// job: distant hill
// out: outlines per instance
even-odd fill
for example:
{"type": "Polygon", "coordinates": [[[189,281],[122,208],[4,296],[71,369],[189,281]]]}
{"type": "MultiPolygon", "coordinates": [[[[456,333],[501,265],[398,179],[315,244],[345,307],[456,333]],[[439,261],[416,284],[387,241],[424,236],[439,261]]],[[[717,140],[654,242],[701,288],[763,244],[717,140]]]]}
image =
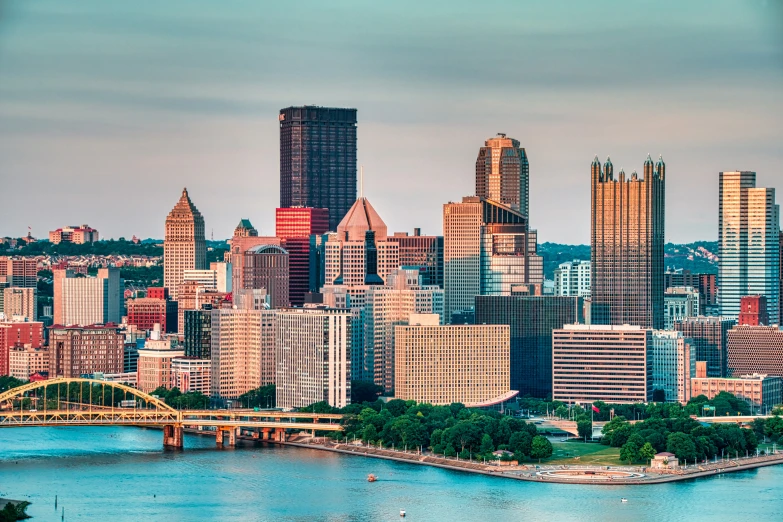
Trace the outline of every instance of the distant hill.
{"type": "MultiPolygon", "coordinates": [[[[718,273],[717,241],[700,241],[687,244],[680,244],[666,243],[665,248],[665,266],[674,269],[688,269],[695,273],[718,273]]],[[[538,245],[538,252],[543,258],[544,272],[546,279],[552,279],[556,268],[561,263],[572,260],[590,260],[590,245],[567,245],[547,242],[538,245]]]]}

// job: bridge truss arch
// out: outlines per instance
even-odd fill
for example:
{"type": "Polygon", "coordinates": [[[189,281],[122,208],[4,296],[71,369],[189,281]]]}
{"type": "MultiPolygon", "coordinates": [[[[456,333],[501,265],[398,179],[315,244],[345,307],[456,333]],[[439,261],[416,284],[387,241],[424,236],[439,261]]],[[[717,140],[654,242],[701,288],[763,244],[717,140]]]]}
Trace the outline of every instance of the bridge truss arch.
{"type": "Polygon", "coordinates": [[[73,384],[77,384],[81,386],[88,383],[90,386],[99,385],[104,388],[108,387],[114,390],[121,390],[125,395],[129,394],[136,398],[144,401],[150,405],[154,405],[156,409],[174,413],[177,411],[163,401],[139,390],[123,384],[115,382],[92,379],[80,378],[55,378],[36,382],[32,382],[9,390],[0,394],[0,409],[3,408],[4,403],[18,399],[22,399],[29,398],[25,395],[31,391],[44,390],[44,397],[46,397],[46,390],[50,387],[59,387],[64,384],[66,388],[73,384]]]}

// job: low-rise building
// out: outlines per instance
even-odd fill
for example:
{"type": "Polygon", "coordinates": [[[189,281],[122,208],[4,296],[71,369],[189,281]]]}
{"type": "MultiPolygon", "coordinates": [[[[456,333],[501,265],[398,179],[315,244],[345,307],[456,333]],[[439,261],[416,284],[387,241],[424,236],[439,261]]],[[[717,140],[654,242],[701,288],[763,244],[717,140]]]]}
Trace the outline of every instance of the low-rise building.
{"type": "Polygon", "coordinates": [[[49,370],[49,352],[48,347],[35,347],[28,344],[26,345],[18,345],[11,348],[9,354],[9,375],[20,380],[28,380],[34,373],[48,374],[49,370]]]}
{"type": "MultiPolygon", "coordinates": [[[[754,408],[772,407],[783,403],[783,378],[776,376],[770,376],[762,374],[753,374],[751,375],[744,375],[734,378],[722,378],[700,377],[692,379],[692,396],[704,395],[710,400],[721,392],[726,392],[745,400],[754,408]]],[[[719,415],[725,415],[726,412],[715,412],[719,415]]],[[[736,412],[728,412],[733,414],[736,412]]]]}
{"type": "Polygon", "coordinates": [[[183,356],[181,357],[173,358],[171,362],[172,374],[172,385],[178,388],[182,393],[195,392],[199,392],[206,395],[210,395],[211,371],[211,361],[208,359],[203,359],[192,357],[183,356]]]}
{"type": "Polygon", "coordinates": [[[99,235],[98,230],[92,228],[85,224],[80,225],[66,226],[49,232],[49,241],[54,244],[58,244],[62,242],[77,244],[82,244],[91,243],[99,241],[99,235]]]}
{"type": "Polygon", "coordinates": [[[138,387],[142,392],[149,393],[160,387],[168,389],[173,388],[172,379],[172,363],[173,359],[184,356],[184,351],[180,349],[172,349],[170,340],[164,340],[150,339],[145,343],[144,348],[138,350],[138,387]]]}

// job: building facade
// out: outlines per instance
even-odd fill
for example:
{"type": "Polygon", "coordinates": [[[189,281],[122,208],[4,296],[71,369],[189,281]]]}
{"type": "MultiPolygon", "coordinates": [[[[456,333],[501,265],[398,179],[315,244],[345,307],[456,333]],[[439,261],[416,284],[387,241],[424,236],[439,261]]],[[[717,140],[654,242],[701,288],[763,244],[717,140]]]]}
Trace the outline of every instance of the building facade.
{"type": "Polygon", "coordinates": [[[258,245],[247,250],[244,254],[244,268],[242,288],[246,290],[257,289],[264,289],[268,296],[270,304],[273,308],[277,308],[290,306],[289,266],[290,260],[289,252],[280,246],[274,245],[258,245]]]}
{"type": "Polygon", "coordinates": [[[727,376],[731,377],[755,373],[783,377],[783,330],[775,326],[737,326],[729,330],[727,338],[728,354],[728,371],[727,376]]]}
{"type": "Polygon", "coordinates": [[[184,282],[184,270],[203,270],[207,268],[206,255],[205,225],[203,217],[189,197],[187,189],[183,189],[182,196],[166,218],[165,227],[164,254],[164,285],[168,290],[172,299],[177,299],[180,285],[184,282]]]}
{"type": "Polygon", "coordinates": [[[170,344],[162,341],[154,342],[147,341],[143,349],[138,350],[138,358],[137,385],[139,390],[146,393],[150,393],[160,387],[170,389],[174,387],[173,375],[172,370],[173,360],[184,355],[183,350],[173,349],[170,344]]]}
{"type": "Polygon", "coordinates": [[[436,314],[440,319],[438,324],[443,324],[444,310],[444,292],[440,287],[420,285],[418,271],[398,269],[389,275],[386,286],[369,286],[365,293],[364,305],[361,309],[361,318],[363,329],[361,344],[353,343],[352,374],[353,380],[363,380],[372,382],[383,387],[388,395],[394,390],[395,353],[394,333],[396,325],[407,324],[410,314],[436,314]]]}
{"type": "Polygon", "coordinates": [[[684,406],[691,398],[691,381],[696,375],[696,355],[690,344],[690,339],[685,338],[681,332],[655,330],[653,334],[650,355],[650,365],[652,369],[652,399],[657,402],[678,402],[684,406]]]}
{"type": "Polygon", "coordinates": [[[334,407],[344,407],[350,403],[351,391],[351,313],[346,310],[322,308],[298,308],[277,310],[276,360],[276,405],[282,408],[297,408],[323,401],[334,407]]]}
{"type": "Polygon", "coordinates": [[[652,369],[650,363],[650,352],[652,348],[652,330],[632,325],[615,326],[607,325],[567,325],[562,329],[553,330],[553,399],[567,403],[591,403],[597,401],[616,403],[648,402],[652,400],[652,369]]]}
{"type": "Polygon", "coordinates": [[[167,323],[169,300],[147,297],[143,298],[129,299],[126,304],[127,312],[127,324],[135,326],[140,330],[147,331],[153,330],[156,324],[160,325],[161,331],[167,332],[167,323]]]}
{"type": "Polygon", "coordinates": [[[529,218],[529,164],[525,149],[520,147],[520,141],[508,137],[502,133],[498,133],[496,137],[487,139],[484,146],[480,148],[476,163],[476,196],[485,199],[494,201],[507,206],[529,218]]]}
{"type": "Polygon", "coordinates": [[[206,359],[211,358],[212,328],[212,305],[207,304],[198,310],[188,310],[183,313],[183,340],[184,356],[206,359]]]}
{"type": "Polygon", "coordinates": [[[310,236],[314,234],[318,235],[326,233],[329,229],[329,210],[325,208],[276,208],[276,235],[281,241],[289,256],[289,293],[290,301],[293,306],[302,306],[304,302],[304,296],[310,289],[310,236]]]}
{"type": "Polygon", "coordinates": [[[212,262],[209,269],[201,270],[183,270],[183,283],[196,282],[206,289],[229,294],[232,290],[232,268],[231,263],[223,262],[212,262]]]}
{"type": "Polygon", "coordinates": [[[16,345],[9,350],[9,375],[15,378],[26,381],[34,374],[49,375],[49,352],[48,347],[34,347],[30,344],[23,346],[16,345]]]}
{"type": "MultiPolygon", "coordinates": [[[[693,378],[692,383],[692,396],[704,395],[710,400],[723,391],[747,401],[752,408],[759,408],[752,413],[767,413],[767,408],[771,409],[783,402],[783,379],[778,376],[770,376],[762,374],[753,374],[749,375],[742,375],[735,378],[693,378]]],[[[718,415],[735,415],[737,412],[714,412],[718,415]]]]}
{"type": "Polygon", "coordinates": [[[2,289],[3,295],[3,306],[2,310],[8,320],[17,317],[22,320],[37,321],[37,288],[31,288],[11,287],[2,289]]]}
{"type": "Polygon", "coordinates": [[[183,335],[185,326],[185,313],[189,310],[199,310],[208,305],[212,308],[219,308],[229,298],[230,294],[215,291],[211,291],[196,283],[191,282],[181,285],[177,301],[178,319],[178,333],[183,335]]]}
{"type": "Polygon", "coordinates": [[[399,268],[399,243],[389,240],[386,225],[366,198],[358,198],[338,226],[336,234],[330,234],[325,246],[325,284],[352,287],[362,286],[368,284],[383,284],[390,272],[399,268]],[[368,268],[371,266],[374,272],[368,275],[368,268]],[[370,258],[367,253],[373,253],[374,257],[370,258]],[[372,275],[381,279],[372,279],[372,275]]]}
{"type": "Polygon", "coordinates": [[[53,326],[50,331],[50,376],[76,378],[97,372],[109,374],[123,373],[124,365],[124,346],[125,336],[118,328],[99,326],[83,326],[79,327],[67,326],[53,326]]]}
{"type": "Polygon", "coordinates": [[[714,310],[718,304],[717,274],[711,273],[693,273],[689,270],[685,269],[674,269],[668,268],[664,275],[664,288],[668,289],[672,287],[692,287],[698,290],[699,294],[699,303],[700,307],[698,315],[713,315],[707,311],[714,310]]]}
{"type": "Polygon", "coordinates": [[[37,259],[30,257],[14,257],[0,256],[0,281],[5,280],[8,287],[37,288],[37,259]]]}
{"type": "Polygon", "coordinates": [[[591,292],[590,276],[591,270],[591,265],[589,260],[575,260],[560,264],[554,273],[554,295],[561,296],[568,296],[589,297],[591,292]]]}
{"type": "Polygon", "coordinates": [[[459,403],[471,406],[497,404],[516,395],[511,393],[509,371],[509,325],[438,325],[439,317],[434,315],[413,315],[409,325],[395,326],[395,398],[439,405],[459,403]]]}
{"type": "Polygon", "coordinates": [[[124,304],[124,283],[117,268],[100,268],[96,277],[89,277],[82,274],[77,274],[70,270],[53,270],[54,316],[54,324],[61,325],[80,325],[84,326],[96,324],[120,323],[123,314],[124,304]]]}
{"type": "Polygon", "coordinates": [[[680,321],[688,317],[695,317],[699,315],[700,303],[700,296],[698,291],[692,287],[671,287],[666,289],[664,296],[664,328],[668,330],[673,329],[675,321],[680,321]]]}
{"type": "Polygon", "coordinates": [[[738,321],[738,325],[743,326],[767,326],[771,324],[769,314],[767,308],[767,301],[765,296],[760,295],[754,296],[745,296],[741,298],[741,307],[738,321]]]}
{"type": "Polygon", "coordinates": [[[63,227],[49,232],[49,241],[53,244],[58,244],[62,242],[77,244],[82,244],[91,243],[99,241],[99,235],[98,230],[91,228],[86,223],[80,226],[76,225],[63,227]]]}
{"type": "Polygon", "coordinates": [[[608,158],[603,168],[596,156],[591,166],[592,191],[591,248],[591,324],[633,325],[661,329],[664,325],[664,280],[665,165],[661,158],[654,164],[649,155],[644,163],[643,180],[634,172],[627,178],[622,169],[615,180],[612,163],[608,158]]]}
{"type": "Polygon", "coordinates": [[[447,321],[453,322],[454,314],[473,313],[474,299],[476,295],[510,295],[512,287],[526,283],[543,284],[543,260],[537,253],[537,232],[529,229],[527,217],[509,207],[476,197],[464,197],[460,203],[448,203],[444,205],[444,283],[447,321]]]}
{"type": "Polygon", "coordinates": [[[756,187],[756,173],[747,171],[721,172],[719,176],[719,267],[718,283],[720,290],[720,303],[721,315],[735,319],[739,317],[741,297],[749,295],[765,295],[768,309],[771,316],[778,317],[779,312],[780,270],[780,231],[779,208],[775,201],[775,189],[756,187]]]}
{"type": "Polygon", "coordinates": [[[422,236],[420,228],[415,228],[412,236],[405,232],[395,232],[393,236],[389,237],[389,241],[397,242],[399,246],[399,265],[404,268],[418,270],[423,285],[436,285],[443,288],[443,236],[422,236]]]}
{"type": "MultiPolygon", "coordinates": [[[[198,392],[208,396],[211,391],[211,361],[208,359],[203,359],[192,357],[183,356],[171,359],[171,384],[179,389],[183,393],[194,392],[198,392]]],[[[205,408],[209,405],[204,405],[205,408]]]]}
{"type": "Polygon", "coordinates": [[[0,376],[8,375],[10,371],[10,350],[16,346],[25,346],[29,345],[33,348],[37,348],[42,346],[44,337],[42,322],[17,321],[0,322],[0,376]]]}
{"type": "Polygon", "coordinates": [[[513,295],[509,296],[479,296],[475,298],[476,324],[510,325],[510,389],[519,391],[520,396],[531,395],[535,397],[546,398],[552,391],[552,332],[569,324],[584,322],[582,299],[578,297],[556,296],[513,295]]]}
{"type": "Polygon", "coordinates": [[[280,208],[302,207],[329,208],[329,230],[334,230],[345,215],[356,197],[357,191],[356,151],[357,147],[357,110],[352,108],[334,108],[311,106],[298,106],[281,109],[279,114],[280,136],[280,208]]]}

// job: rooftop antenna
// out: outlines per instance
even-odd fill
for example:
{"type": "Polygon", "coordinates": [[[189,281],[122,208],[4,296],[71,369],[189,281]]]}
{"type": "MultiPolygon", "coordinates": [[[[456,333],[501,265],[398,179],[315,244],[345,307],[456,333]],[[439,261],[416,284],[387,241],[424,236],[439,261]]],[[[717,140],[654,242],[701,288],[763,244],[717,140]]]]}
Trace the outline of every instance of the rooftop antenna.
{"type": "Polygon", "coordinates": [[[364,165],[360,166],[360,198],[363,198],[363,166],[364,165]]]}

